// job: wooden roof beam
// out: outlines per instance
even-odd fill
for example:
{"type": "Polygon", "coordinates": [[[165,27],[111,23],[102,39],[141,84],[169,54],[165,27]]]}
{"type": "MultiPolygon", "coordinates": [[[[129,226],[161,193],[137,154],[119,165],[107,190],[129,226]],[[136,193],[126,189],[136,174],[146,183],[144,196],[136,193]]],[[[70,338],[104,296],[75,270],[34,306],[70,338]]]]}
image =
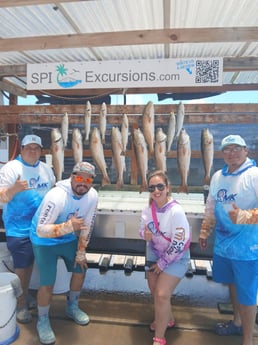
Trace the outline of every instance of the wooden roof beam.
{"type": "MultiPolygon", "coordinates": [[[[40,0],[1,0],[0,3],[0,8],[3,7],[14,7],[38,5],[49,4],[51,4],[56,3],[54,4],[61,3],[74,2],[78,2],[83,1],[81,0],[40,0]]],[[[88,0],[84,0],[85,1],[90,1],[88,0]]]]}
{"type": "Polygon", "coordinates": [[[6,91],[11,94],[17,96],[19,96],[25,98],[27,97],[27,93],[25,89],[15,84],[8,81],[1,80],[0,83],[0,90],[6,91]]]}
{"type": "Polygon", "coordinates": [[[82,34],[73,34],[63,35],[45,36],[25,37],[0,39],[0,52],[17,51],[39,50],[54,49],[78,48],[89,47],[96,47],[130,45],[159,44],[194,43],[236,42],[254,42],[258,41],[258,31],[257,27],[230,27],[222,28],[205,28],[169,29],[147,30],[142,30],[115,32],[105,32],[82,34]]]}

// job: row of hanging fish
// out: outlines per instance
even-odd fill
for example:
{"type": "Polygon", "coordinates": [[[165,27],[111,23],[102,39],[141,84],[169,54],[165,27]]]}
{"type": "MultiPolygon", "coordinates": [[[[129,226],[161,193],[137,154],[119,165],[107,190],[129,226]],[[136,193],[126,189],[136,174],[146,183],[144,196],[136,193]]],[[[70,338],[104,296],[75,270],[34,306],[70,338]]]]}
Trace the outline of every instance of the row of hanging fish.
{"type": "MultiPolygon", "coordinates": [[[[188,193],[187,180],[190,166],[191,150],[190,138],[185,129],[183,127],[180,131],[179,136],[177,143],[177,156],[178,168],[181,180],[181,185],[178,192],[188,193]]],[[[141,183],[140,192],[146,191],[147,187],[148,160],[148,153],[147,144],[144,136],[140,128],[136,128],[138,129],[134,129],[134,142],[136,150],[136,155],[138,166],[139,171],[141,176],[141,183]]],[[[163,132],[162,128],[157,128],[155,138],[154,152],[155,162],[155,168],[167,172],[166,159],[167,159],[166,155],[167,143],[166,145],[167,138],[166,134],[163,132]]]]}
{"type": "MultiPolygon", "coordinates": [[[[83,160],[83,144],[89,145],[92,157],[95,163],[102,175],[102,186],[106,185],[111,183],[107,172],[107,168],[105,160],[103,144],[105,144],[106,127],[107,123],[106,119],[107,111],[106,103],[102,103],[99,116],[99,126],[91,128],[91,104],[89,100],[86,104],[84,118],[84,131],[85,135],[83,140],[81,129],[77,128],[72,128],[72,141],[71,145],[72,149],[73,157],[75,164],[83,160]]],[[[121,188],[123,184],[123,173],[125,170],[125,155],[129,134],[129,124],[127,115],[123,113],[121,126],[121,130],[117,127],[112,127],[111,138],[111,144],[113,155],[113,164],[117,173],[117,188],[121,188]]],[[[61,125],[61,129],[55,128],[51,130],[51,144],[52,164],[57,180],[61,180],[64,169],[64,151],[68,143],[69,121],[67,112],[62,116],[61,125]]]]}
{"type": "MultiPolygon", "coordinates": [[[[143,134],[147,144],[149,155],[153,156],[155,149],[154,151],[155,142],[157,142],[157,139],[160,140],[155,133],[155,113],[154,106],[153,102],[149,101],[145,107],[142,118],[142,128],[143,134]]],[[[173,111],[170,113],[169,118],[166,136],[166,152],[170,152],[174,139],[178,140],[180,132],[183,127],[185,111],[184,109],[184,105],[181,101],[178,106],[178,111],[176,116],[173,111]]]]}
{"type": "MultiPolygon", "coordinates": [[[[182,102],[179,103],[177,117],[172,111],[170,114],[167,128],[167,132],[166,134],[160,126],[155,131],[155,117],[154,104],[150,100],[147,104],[144,110],[142,120],[142,130],[139,128],[135,129],[133,134],[137,161],[141,177],[141,182],[140,192],[147,190],[148,158],[154,156],[155,168],[167,172],[166,159],[167,161],[167,154],[171,149],[174,139],[177,139],[180,157],[178,161],[180,175],[183,182],[180,191],[187,192],[186,183],[188,173],[186,171],[186,167],[190,161],[190,157],[189,152],[186,154],[186,144],[179,144],[185,139],[186,135],[184,135],[185,131],[183,128],[184,118],[184,106],[182,102]]],[[[190,151],[188,147],[187,151],[190,151]]]]}
{"type": "MultiPolygon", "coordinates": [[[[142,120],[142,128],[144,137],[146,141],[149,154],[149,156],[153,156],[154,152],[154,145],[156,140],[160,140],[159,138],[155,138],[155,115],[154,106],[153,102],[149,101],[146,106],[143,113],[142,120]]],[[[166,135],[167,138],[166,143],[166,151],[169,152],[174,139],[178,139],[181,128],[182,130],[184,119],[184,106],[182,102],[180,102],[178,108],[177,116],[172,112],[169,117],[168,129],[166,135]]],[[[91,121],[91,104],[88,100],[85,107],[84,122],[84,144],[88,145],[90,143],[91,121]]],[[[105,140],[107,123],[107,108],[105,103],[103,102],[100,109],[99,116],[99,123],[98,127],[100,132],[101,140],[102,144],[105,144],[105,140]]],[[[123,113],[121,128],[123,148],[123,153],[125,153],[129,135],[129,125],[127,115],[123,113]]],[[[69,124],[68,115],[69,114],[65,113],[62,118],[61,127],[61,132],[64,145],[64,149],[67,145],[68,139],[69,124]]],[[[75,139],[75,143],[79,141],[75,139]]],[[[78,134],[75,135],[78,137],[78,134]]]]}
{"type": "MultiPolygon", "coordinates": [[[[99,127],[94,127],[90,130],[91,124],[91,103],[87,101],[85,113],[85,136],[84,141],[80,128],[72,128],[72,151],[75,164],[83,160],[83,142],[90,145],[91,154],[94,162],[102,174],[102,184],[103,186],[111,183],[107,172],[107,168],[105,160],[103,144],[105,143],[106,121],[106,106],[104,102],[101,107],[99,123],[99,127]]],[[[113,127],[111,135],[111,143],[113,154],[113,163],[118,176],[117,183],[117,188],[121,188],[123,184],[123,173],[125,170],[125,153],[128,142],[129,130],[129,125],[127,116],[125,113],[122,117],[121,132],[118,127],[113,127]]],[[[51,131],[51,144],[52,164],[57,180],[60,180],[64,171],[64,150],[67,145],[69,125],[68,114],[65,112],[61,122],[61,128],[53,128],[51,131]]]]}
{"type": "MultiPolygon", "coordinates": [[[[51,145],[50,149],[52,156],[52,164],[57,181],[62,180],[62,174],[64,171],[64,153],[66,142],[61,130],[58,128],[53,128],[51,131],[51,145]]],[[[74,128],[72,131],[72,146],[73,156],[75,164],[83,160],[83,150],[82,135],[79,128],[74,128]]]]}
{"type": "MultiPolygon", "coordinates": [[[[178,192],[188,193],[188,188],[187,181],[189,173],[190,168],[191,150],[190,137],[186,132],[184,128],[183,128],[180,133],[178,142],[177,151],[178,166],[181,179],[181,185],[178,192]]],[[[204,170],[203,186],[210,186],[211,169],[212,170],[214,154],[214,147],[213,136],[211,132],[210,132],[208,128],[204,128],[201,132],[201,154],[204,170]]]]}
{"type": "MultiPolygon", "coordinates": [[[[177,143],[177,163],[181,184],[178,190],[178,193],[188,193],[188,178],[190,169],[191,153],[191,142],[190,137],[185,128],[182,128],[179,133],[177,143]]],[[[136,150],[136,156],[139,170],[141,177],[141,182],[140,192],[147,190],[148,157],[147,144],[141,129],[134,129],[134,142],[136,150]]],[[[201,154],[203,163],[204,171],[203,185],[209,185],[210,181],[211,171],[213,163],[214,149],[213,136],[208,128],[204,128],[201,133],[201,154]]],[[[163,128],[157,128],[156,132],[154,149],[155,165],[157,169],[167,172],[166,159],[166,136],[162,129],[163,128]]]]}
{"type": "MultiPolygon", "coordinates": [[[[177,117],[174,113],[170,113],[166,134],[160,126],[155,131],[155,118],[154,105],[152,102],[148,102],[144,110],[142,118],[142,130],[139,128],[134,128],[132,134],[134,147],[135,147],[137,163],[141,179],[141,184],[140,191],[146,191],[147,185],[148,161],[150,157],[154,158],[155,165],[156,169],[167,171],[166,161],[168,154],[175,138],[177,142],[177,160],[179,173],[181,181],[181,185],[178,191],[184,193],[188,193],[187,179],[189,174],[191,154],[191,147],[190,138],[183,126],[184,122],[184,105],[180,102],[178,108],[177,117]]],[[[99,121],[99,126],[91,128],[91,103],[88,101],[85,108],[84,125],[84,140],[80,128],[73,128],[72,133],[72,150],[75,163],[79,162],[83,160],[83,143],[89,144],[93,160],[100,171],[102,175],[102,186],[107,185],[111,183],[107,171],[107,166],[105,161],[104,152],[105,139],[107,120],[106,121],[107,110],[105,102],[101,105],[99,121]]],[[[123,174],[125,170],[125,156],[129,135],[129,124],[127,115],[123,114],[121,120],[121,130],[117,127],[113,126],[111,130],[111,144],[113,165],[117,174],[117,180],[116,184],[118,189],[123,186],[123,174]]],[[[67,145],[69,124],[67,112],[62,118],[61,127],[61,131],[56,128],[52,130],[51,137],[51,151],[53,158],[53,166],[57,179],[61,179],[64,168],[64,150],[67,145]]],[[[204,183],[209,185],[213,158],[213,139],[211,134],[208,129],[202,130],[201,141],[201,146],[202,158],[205,172],[204,183]]]]}

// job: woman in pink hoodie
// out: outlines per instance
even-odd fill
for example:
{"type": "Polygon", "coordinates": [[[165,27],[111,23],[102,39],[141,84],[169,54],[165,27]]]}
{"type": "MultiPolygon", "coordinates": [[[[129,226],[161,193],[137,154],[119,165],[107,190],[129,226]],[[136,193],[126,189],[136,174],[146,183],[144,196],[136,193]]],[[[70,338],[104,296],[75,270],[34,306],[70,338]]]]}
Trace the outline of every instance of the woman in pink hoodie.
{"type": "Polygon", "coordinates": [[[153,345],[166,345],[165,333],[167,328],[173,328],[175,324],[175,319],[170,305],[171,296],[176,287],[187,271],[190,258],[189,246],[191,241],[191,231],[184,211],[181,205],[171,197],[169,183],[166,174],[160,170],[156,170],[149,175],[147,180],[150,197],[149,206],[142,211],[140,229],[140,236],[147,242],[146,263],[148,285],[154,300],[155,319],[150,326],[150,330],[156,332],[153,341],[153,345]]]}

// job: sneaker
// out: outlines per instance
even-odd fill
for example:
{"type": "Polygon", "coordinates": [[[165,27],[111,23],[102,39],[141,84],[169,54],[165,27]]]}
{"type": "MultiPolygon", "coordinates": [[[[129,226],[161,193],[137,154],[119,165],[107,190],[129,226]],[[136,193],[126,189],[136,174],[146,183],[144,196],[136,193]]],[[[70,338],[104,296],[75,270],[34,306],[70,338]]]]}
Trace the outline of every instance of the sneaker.
{"type": "Polygon", "coordinates": [[[231,320],[227,322],[217,323],[215,327],[215,333],[221,336],[241,335],[243,334],[243,331],[241,326],[236,326],[232,320],[231,320]]]}
{"type": "Polygon", "coordinates": [[[66,311],[66,315],[70,318],[74,320],[77,324],[82,325],[87,325],[89,322],[89,318],[87,314],[81,310],[78,306],[77,301],[73,301],[75,302],[67,302],[66,311]]]}
{"type": "Polygon", "coordinates": [[[26,306],[21,306],[23,307],[17,307],[16,312],[16,317],[17,321],[24,324],[29,323],[32,321],[32,316],[26,306]]]}
{"type": "Polygon", "coordinates": [[[37,329],[39,338],[41,343],[46,345],[55,343],[56,340],[55,335],[52,329],[50,324],[49,317],[46,315],[39,317],[37,323],[37,329]]]}

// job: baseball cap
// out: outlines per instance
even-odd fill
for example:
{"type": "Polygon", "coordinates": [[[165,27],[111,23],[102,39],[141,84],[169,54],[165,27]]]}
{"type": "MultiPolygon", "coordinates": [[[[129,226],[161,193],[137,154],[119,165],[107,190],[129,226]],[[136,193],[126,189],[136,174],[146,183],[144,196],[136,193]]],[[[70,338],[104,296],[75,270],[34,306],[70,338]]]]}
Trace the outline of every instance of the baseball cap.
{"type": "Polygon", "coordinates": [[[40,137],[36,135],[26,135],[23,139],[21,145],[22,146],[24,146],[30,144],[38,144],[42,149],[43,145],[42,147],[42,142],[40,137]]]}
{"type": "Polygon", "coordinates": [[[221,144],[221,145],[220,149],[223,150],[226,146],[231,145],[238,145],[244,147],[246,147],[246,143],[244,139],[239,135],[230,135],[222,139],[221,144]]]}
{"type": "Polygon", "coordinates": [[[73,171],[71,172],[75,173],[79,172],[86,173],[94,177],[96,176],[95,171],[95,167],[91,164],[88,162],[81,162],[79,163],[78,163],[73,167],[73,171]]]}

